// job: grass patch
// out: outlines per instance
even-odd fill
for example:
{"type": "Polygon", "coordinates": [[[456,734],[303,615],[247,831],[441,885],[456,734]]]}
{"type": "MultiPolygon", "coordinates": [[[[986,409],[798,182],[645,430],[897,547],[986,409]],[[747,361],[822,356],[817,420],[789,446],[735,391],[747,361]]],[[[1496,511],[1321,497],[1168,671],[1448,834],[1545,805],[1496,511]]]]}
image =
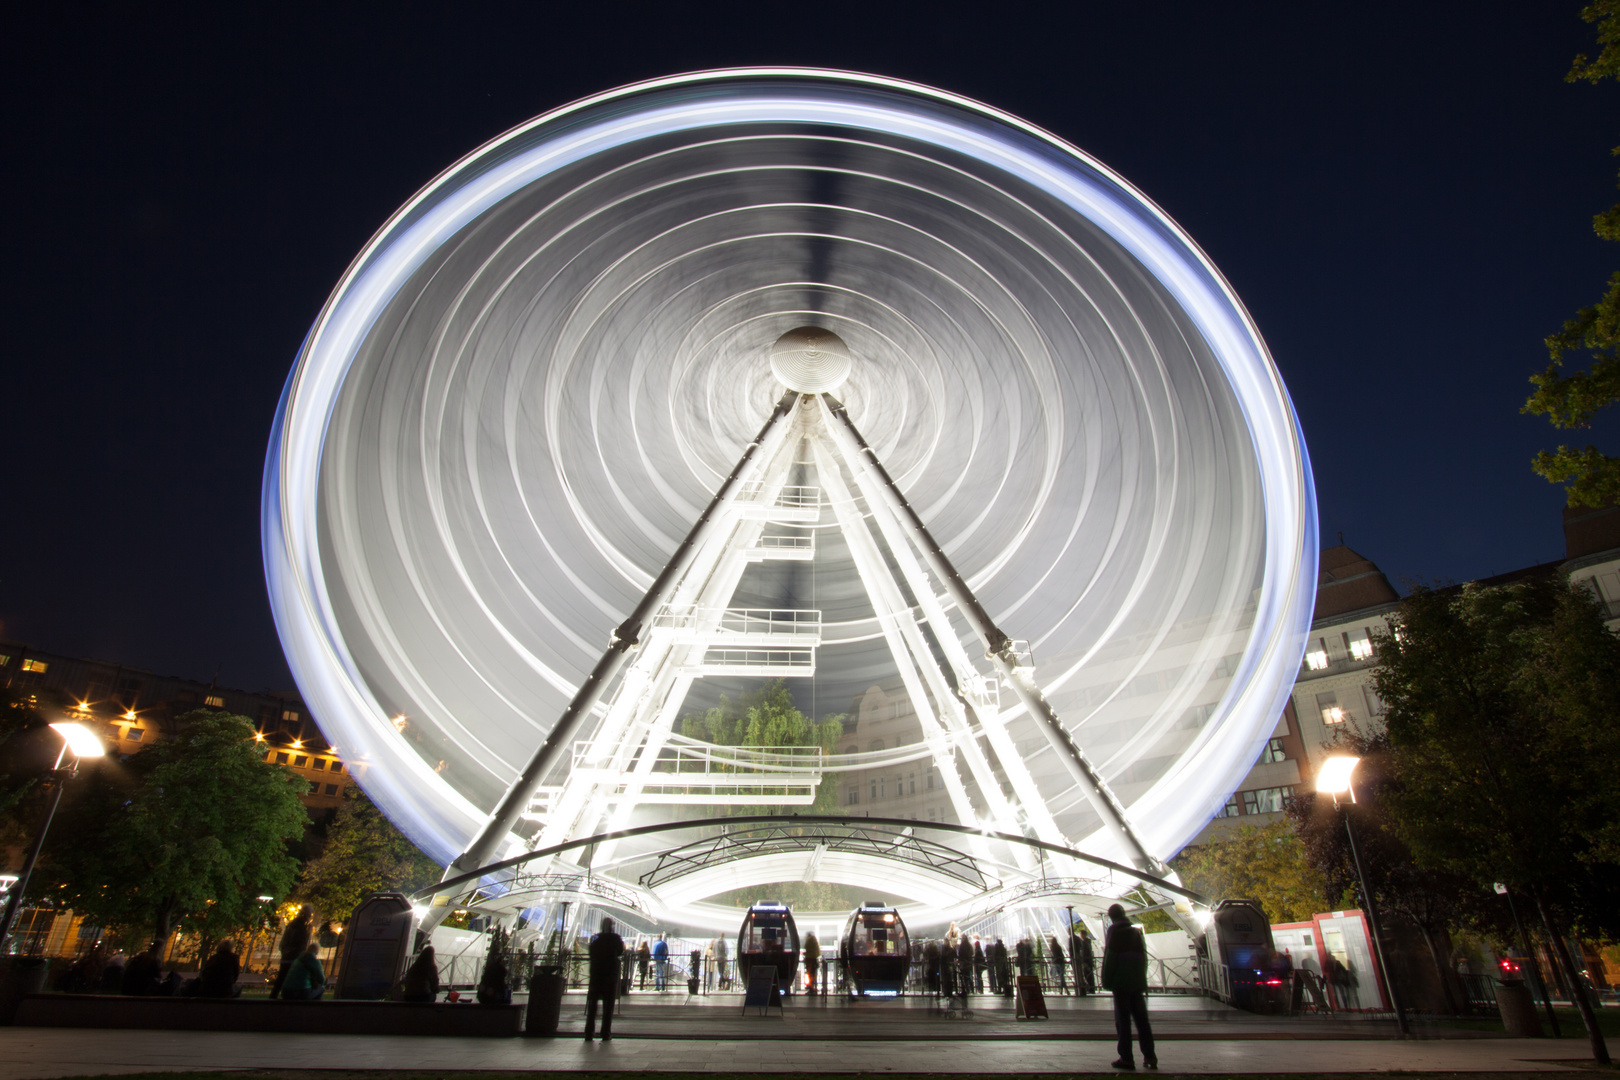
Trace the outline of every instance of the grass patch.
{"type": "MultiPolygon", "coordinates": [[[[499,1070],[477,1071],[330,1070],[286,1070],[157,1072],[103,1076],[64,1077],[59,1080],[130,1080],[133,1076],[146,1080],[553,1080],[561,1074],[572,1080],[625,1080],[625,1071],[592,1071],[566,1072],[555,1070],[527,1072],[499,1070]]],[[[782,1080],[787,1075],[799,1080],[961,1080],[962,1074],[873,1072],[851,1071],[845,1072],[745,1073],[705,1073],[657,1072],[658,1080],[782,1080]]],[[[1376,1073],[1381,1078],[1410,1078],[1425,1080],[1547,1080],[1547,1072],[1437,1072],[1389,1071],[1376,1073]]],[[[1369,1073],[1307,1073],[1264,1072],[1215,1074],[1231,1080],[1367,1080],[1369,1073]]],[[[1098,1076],[1120,1076],[1120,1072],[1111,1070],[1101,1073],[1021,1073],[1047,1080],[1089,1080],[1098,1076]]],[[[1159,1077],[1163,1080],[1196,1080],[1213,1074],[1182,1074],[1168,1072],[1139,1074],[1159,1077]]]]}
{"type": "MultiPolygon", "coordinates": [[[[1506,1031],[1500,1017],[1462,1017],[1458,1018],[1442,1018],[1434,1021],[1436,1026],[1453,1029],[1500,1033],[1506,1031]]],[[[1572,1006],[1554,1006],[1553,1012],[1557,1018],[1562,1038],[1587,1040],[1585,1024],[1579,1010],[1572,1006]]],[[[1595,1009],[1601,1033],[1610,1041],[1620,1037],[1620,1009],[1610,1007],[1595,1009]]],[[[1536,1012],[1545,1036],[1552,1036],[1544,1007],[1538,1005],[1536,1012]]]]}

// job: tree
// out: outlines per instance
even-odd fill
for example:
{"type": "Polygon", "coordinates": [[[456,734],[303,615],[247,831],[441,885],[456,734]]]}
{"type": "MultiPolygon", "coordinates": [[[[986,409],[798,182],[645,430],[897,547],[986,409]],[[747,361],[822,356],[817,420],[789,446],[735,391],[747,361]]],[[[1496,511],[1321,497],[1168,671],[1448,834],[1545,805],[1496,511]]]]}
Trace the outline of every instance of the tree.
{"type": "Polygon", "coordinates": [[[26,794],[36,786],[50,762],[32,760],[39,755],[20,753],[19,748],[29,734],[44,728],[47,722],[32,697],[7,688],[0,688],[0,814],[9,815],[26,794]]]}
{"type": "Polygon", "coordinates": [[[364,793],[352,784],[345,787],[344,802],[329,829],[324,850],[304,866],[295,894],[328,919],[345,919],[368,893],[387,891],[409,892],[431,885],[440,878],[441,868],[406,838],[364,793]]]}
{"type": "Polygon", "coordinates": [[[111,760],[84,774],[69,788],[55,833],[73,841],[49,845],[47,873],[58,887],[50,895],[106,927],[151,927],[154,942],[164,942],[181,920],[191,920],[215,934],[251,924],[264,911],[259,895],[283,896],[292,884],[297,866],[286,845],[301,835],[308,821],[300,796],[308,784],[289,770],[265,761],[254,739],[253,725],[244,717],[199,710],[178,718],[173,736],[142,749],[120,766],[111,760]]]}
{"type": "MultiPolygon", "coordinates": [[[[1520,411],[1530,414],[1544,414],[1556,429],[1588,429],[1596,412],[1620,399],[1620,271],[1610,276],[1607,289],[1595,305],[1584,308],[1546,341],[1551,364],[1530,380],[1536,389],[1520,411]],[[1565,357],[1583,352],[1591,356],[1590,367],[1573,374],[1563,374],[1565,357]]],[[[1553,451],[1540,451],[1531,467],[1551,482],[1565,483],[1570,506],[1600,507],[1620,499],[1620,457],[1609,456],[1590,444],[1584,447],[1559,446],[1553,451]]],[[[1595,0],[1581,11],[1582,19],[1597,26],[1602,51],[1595,61],[1583,54],[1577,56],[1565,80],[1595,83],[1620,78],[1620,0],[1595,0]]],[[[1620,203],[1594,217],[1594,230],[1603,240],[1620,240],[1620,203]]]]}
{"type": "MultiPolygon", "coordinates": [[[[830,714],[818,722],[807,717],[796,707],[783,679],[767,682],[757,693],[745,694],[735,705],[723,694],[718,704],[702,713],[689,713],[682,717],[682,733],[688,737],[721,745],[746,747],[819,746],[825,755],[831,755],[843,734],[843,721],[847,714],[830,714]]],[[[815,814],[837,813],[839,783],[835,776],[825,774],[809,812],[815,814]]],[[[741,813],[769,812],[765,807],[737,811],[741,813]]]]}
{"type": "MultiPolygon", "coordinates": [[[[1620,639],[1607,629],[1599,603],[1589,590],[1552,575],[1503,586],[1413,590],[1392,619],[1392,630],[1375,635],[1379,658],[1374,685],[1388,708],[1386,719],[1395,782],[1384,795],[1395,827],[1420,869],[1451,871],[1484,888],[1500,880],[1534,900],[1560,963],[1576,983],[1562,928],[1572,925],[1598,937],[1620,933],[1620,869],[1608,853],[1620,788],[1620,639]]],[[[1606,1049],[1584,996],[1576,994],[1599,1060],[1607,1061],[1606,1049]]]]}
{"type": "Polygon", "coordinates": [[[1306,860],[1304,848],[1286,819],[1261,826],[1243,824],[1204,844],[1188,846],[1170,862],[1188,887],[1215,899],[1242,897],[1257,900],[1273,922],[1306,921],[1314,913],[1332,909],[1336,905],[1323,879],[1306,860]]]}

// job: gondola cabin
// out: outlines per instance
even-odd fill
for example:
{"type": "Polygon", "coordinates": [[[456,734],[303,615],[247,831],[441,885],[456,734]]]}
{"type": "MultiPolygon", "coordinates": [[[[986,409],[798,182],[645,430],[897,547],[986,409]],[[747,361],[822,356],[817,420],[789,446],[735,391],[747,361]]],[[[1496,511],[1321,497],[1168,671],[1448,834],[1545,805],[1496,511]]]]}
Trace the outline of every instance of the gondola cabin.
{"type": "Polygon", "coordinates": [[[793,987],[799,960],[799,938],[792,914],[785,904],[761,901],[754,904],[746,912],[738,935],[737,954],[739,976],[746,986],[754,966],[775,966],[778,973],[779,985],[783,993],[790,993],[793,987]]]}
{"type": "Polygon", "coordinates": [[[903,921],[895,908],[870,900],[850,915],[840,946],[840,955],[845,965],[846,978],[851,996],[876,997],[893,997],[903,993],[910,964],[909,941],[903,921]]]}

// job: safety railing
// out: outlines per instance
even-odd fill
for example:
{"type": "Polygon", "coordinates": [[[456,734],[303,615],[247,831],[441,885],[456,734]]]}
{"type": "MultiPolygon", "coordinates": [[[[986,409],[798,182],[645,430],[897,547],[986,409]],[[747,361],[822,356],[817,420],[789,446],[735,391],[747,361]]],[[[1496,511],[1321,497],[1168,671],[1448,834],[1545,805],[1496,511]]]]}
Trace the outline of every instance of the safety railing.
{"type": "Polygon", "coordinates": [[[817,609],[714,608],[665,606],[654,615],[653,626],[654,630],[670,630],[686,636],[700,636],[706,641],[721,643],[730,638],[812,637],[819,640],[822,631],[821,612],[817,609]]]}

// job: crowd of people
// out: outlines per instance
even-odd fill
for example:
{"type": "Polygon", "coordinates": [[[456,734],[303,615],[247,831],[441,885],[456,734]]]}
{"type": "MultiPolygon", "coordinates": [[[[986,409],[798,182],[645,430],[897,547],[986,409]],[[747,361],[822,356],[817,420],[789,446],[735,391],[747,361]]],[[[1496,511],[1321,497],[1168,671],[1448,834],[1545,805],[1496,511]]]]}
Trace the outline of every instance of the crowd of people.
{"type": "Polygon", "coordinates": [[[1076,924],[1067,951],[1057,934],[1050,935],[1039,944],[1030,936],[1021,937],[1010,950],[1001,935],[991,939],[964,933],[953,923],[943,938],[913,940],[911,950],[913,990],[951,997],[987,993],[1012,998],[1018,975],[1040,978],[1043,989],[1068,994],[1071,982],[1077,995],[1085,995],[1097,991],[1093,937],[1083,924],[1076,924]]]}

